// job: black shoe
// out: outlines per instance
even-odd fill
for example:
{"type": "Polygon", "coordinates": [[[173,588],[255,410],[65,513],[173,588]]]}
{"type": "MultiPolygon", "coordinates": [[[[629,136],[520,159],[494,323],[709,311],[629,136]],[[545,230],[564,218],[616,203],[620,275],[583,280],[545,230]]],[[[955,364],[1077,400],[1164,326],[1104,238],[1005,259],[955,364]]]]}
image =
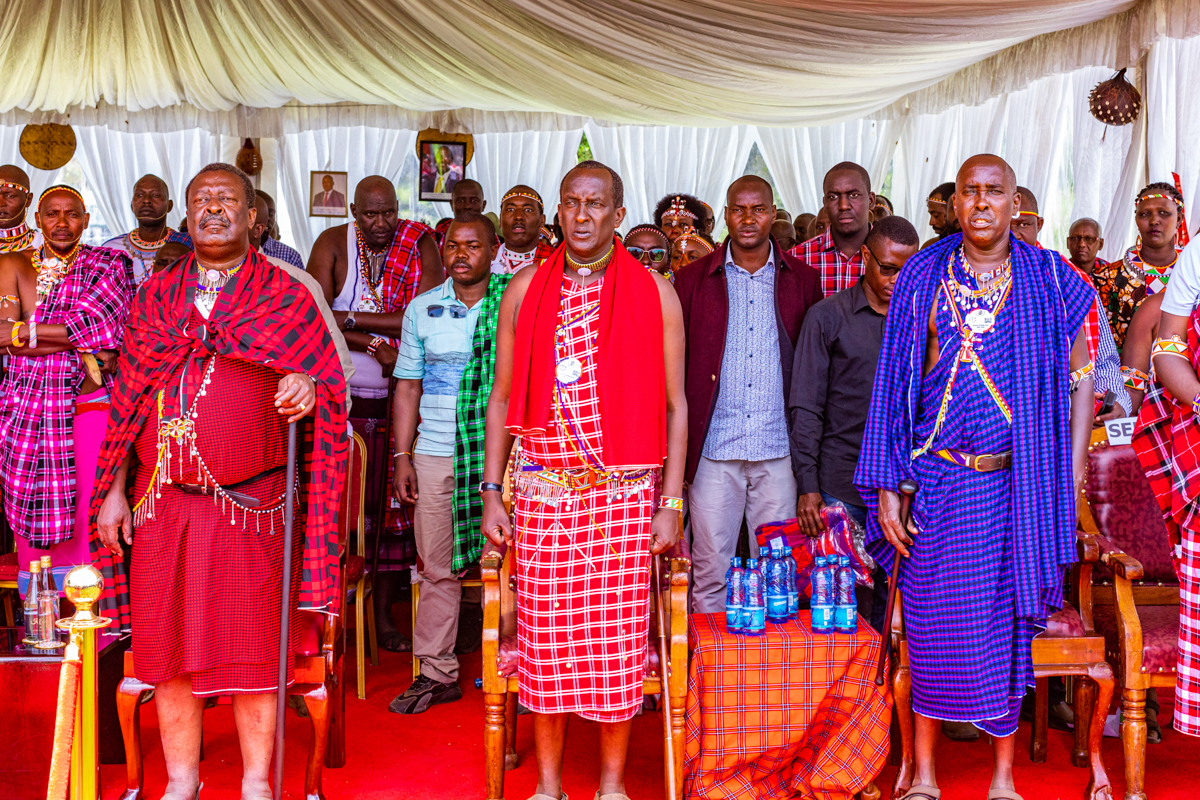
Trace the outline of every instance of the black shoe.
{"type": "Polygon", "coordinates": [[[395,698],[389,705],[389,711],[401,714],[421,714],[433,705],[457,701],[462,698],[462,691],[457,682],[451,683],[441,683],[421,674],[413,683],[408,690],[395,698]]]}
{"type": "Polygon", "coordinates": [[[460,616],[454,651],[457,656],[472,653],[480,649],[482,645],[482,607],[477,604],[461,604],[460,609],[460,616]]]}

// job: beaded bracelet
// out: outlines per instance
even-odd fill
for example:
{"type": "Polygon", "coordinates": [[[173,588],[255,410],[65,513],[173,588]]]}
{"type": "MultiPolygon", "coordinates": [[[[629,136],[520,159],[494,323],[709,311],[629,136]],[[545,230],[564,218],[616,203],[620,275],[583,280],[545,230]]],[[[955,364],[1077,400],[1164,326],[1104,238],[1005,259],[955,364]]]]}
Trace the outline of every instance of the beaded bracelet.
{"type": "Polygon", "coordinates": [[[1082,367],[1071,372],[1069,378],[1069,382],[1070,392],[1073,393],[1077,390],[1080,383],[1094,371],[1094,364],[1090,361],[1082,367]]]}
{"type": "Polygon", "coordinates": [[[1191,404],[1193,412],[1197,417],[1200,417],[1200,393],[1199,391],[1192,401],[1191,404]]]}
{"type": "Polygon", "coordinates": [[[28,323],[29,333],[28,342],[31,347],[36,349],[38,345],[37,324],[36,322],[31,321],[28,323]]]}
{"type": "Polygon", "coordinates": [[[370,340],[366,351],[369,355],[374,356],[379,345],[385,343],[385,338],[377,336],[370,340]]]}
{"type": "Polygon", "coordinates": [[[682,512],[683,508],[683,502],[681,498],[662,496],[660,498],[659,509],[668,509],[682,512]]]}
{"type": "Polygon", "coordinates": [[[24,346],[24,344],[19,337],[20,329],[22,322],[20,321],[14,321],[10,337],[12,346],[19,348],[24,346]]]}
{"type": "Polygon", "coordinates": [[[1152,363],[1154,357],[1160,354],[1178,356],[1186,359],[1190,361],[1190,351],[1188,345],[1179,336],[1174,336],[1170,339],[1157,339],[1152,348],[1151,355],[1152,363]]]}
{"type": "Polygon", "coordinates": [[[1150,376],[1146,373],[1133,367],[1127,366],[1121,367],[1121,373],[1125,386],[1130,389],[1144,392],[1148,387],[1150,380],[1150,376]]]}
{"type": "Polygon", "coordinates": [[[411,459],[412,453],[408,451],[404,451],[402,452],[396,452],[393,456],[394,459],[403,456],[409,456],[411,459]]]}

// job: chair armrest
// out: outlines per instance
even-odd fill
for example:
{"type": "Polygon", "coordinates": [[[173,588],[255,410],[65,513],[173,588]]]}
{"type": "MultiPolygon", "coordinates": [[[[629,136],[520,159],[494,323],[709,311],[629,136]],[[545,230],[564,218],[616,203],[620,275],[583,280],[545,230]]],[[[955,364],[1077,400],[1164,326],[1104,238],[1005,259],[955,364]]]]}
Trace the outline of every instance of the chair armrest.
{"type": "Polygon", "coordinates": [[[668,560],[673,561],[679,559],[685,560],[690,563],[691,559],[690,547],[685,539],[682,535],[673,547],[667,551],[664,555],[668,560]]]}
{"type": "Polygon", "coordinates": [[[1142,579],[1144,572],[1143,566],[1136,558],[1127,554],[1101,534],[1094,534],[1093,537],[1099,548],[1100,561],[1109,567],[1117,577],[1130,581],[1142,579]]]}
{"type": "Polygon", "coordinates": [[[508,549],[507,543],[497,546],[487,541],[484,548],[480,563],[481,581],[486,582],[499,582],[501,569],[508,549]]]}
{"type": "Polygon", "coordinates": [[[1099,535],[1093,531],[1089,531],[1081,529],[1077,531],[1077,550],[1079,561],[1087,563],[1095,563],[1099,561],[1100,557],[1100,546],[1096,538],[1099,535]]]}

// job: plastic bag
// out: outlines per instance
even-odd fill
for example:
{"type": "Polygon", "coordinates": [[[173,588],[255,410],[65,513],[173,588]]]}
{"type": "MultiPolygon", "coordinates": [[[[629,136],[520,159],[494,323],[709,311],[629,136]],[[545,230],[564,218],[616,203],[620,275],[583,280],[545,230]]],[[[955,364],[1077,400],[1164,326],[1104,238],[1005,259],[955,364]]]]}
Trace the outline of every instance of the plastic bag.
{"type": "Polygon", "coordinates": [[[781,522],[766,523],[757,529],[756,538],[760,547],[769,547],[772,540],[781,539],[790,550],[797,564],[797,582],[799,590],[811,598],[811,572],[817,556],[848,556],[854,569],[857,586],[873,587],[872,575],[876,564],[864,546],[865,531],[839,501],[822,508],[821,515],[826,527],[819,537],[811,538],[802,532],[795,518],[781,522]]]}

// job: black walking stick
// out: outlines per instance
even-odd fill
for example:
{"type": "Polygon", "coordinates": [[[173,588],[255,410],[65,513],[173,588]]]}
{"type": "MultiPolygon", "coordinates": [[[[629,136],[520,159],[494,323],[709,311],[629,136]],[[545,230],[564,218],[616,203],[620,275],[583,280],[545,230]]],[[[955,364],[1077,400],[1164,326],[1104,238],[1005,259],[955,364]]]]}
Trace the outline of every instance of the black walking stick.
{"type": "Polygon", "coordinates": [[[381,492],[377,509],[377,520],[375,534],[375,544],[370,573],[374,582],[378,574],[378,566],[383,536],[386,529],[386,516],[390,503],[392,492],[392,485],[387,479],[395,457],[391,452],[394,392],[397,379],[389,378],[387,399],[385,405],[385,439],[384,456],[385,462],[382,466],[383,479],[386,485],[381,492]]]}
{"type": "MultiPolygon", "coordinates": [[[[894,556],[889,583],[889,591],[885,614],[880,653],[875,679],[876,686],[883,686],[887,675],[891,652],[891,626],[898,586],[899,571],[902,557],[900,550],[897,548],[894,556]]],[[[916,482],[910,479],[906,479],[900,482],[899,488],[901,503],[899,515],[901,528],[907,532],[913,498],[919,488],[916,482]]]]}
{"type": "Polygon", "coordinates": [[[287,701],[286,679],[288,666],[290,601],[292,573],[297,440],[297,428],[301,421],[288,423],[287,465],[284,516],[283,573],[281,600],[275,737],[274,752],[274,783],[272,793],[274,800],[281,800],[282,794],[284,755],[284,720],[287,701]]]}

